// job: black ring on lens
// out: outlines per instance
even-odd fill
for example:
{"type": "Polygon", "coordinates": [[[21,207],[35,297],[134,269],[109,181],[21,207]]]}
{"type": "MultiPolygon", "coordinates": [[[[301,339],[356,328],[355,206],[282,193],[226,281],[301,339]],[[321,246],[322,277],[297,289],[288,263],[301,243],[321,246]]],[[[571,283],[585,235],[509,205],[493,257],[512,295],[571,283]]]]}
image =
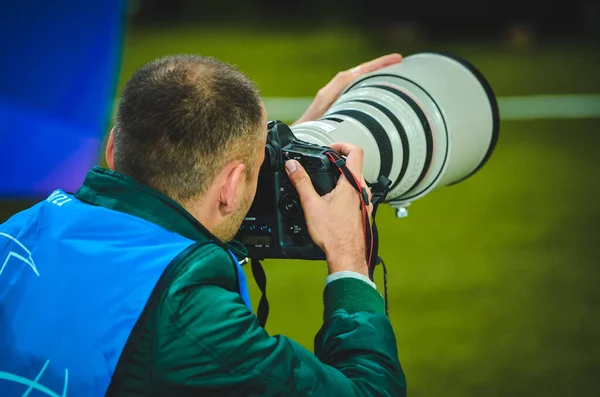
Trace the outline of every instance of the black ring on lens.
{"type": "Polygon", "coordinates": [[[398,183],[402,180],[406,173],[408,167],[409,157],[410,152],[408,138],[405,131],[404,127],[398,119],[391,111],[380,104],[369,100],[354,100],[357,102],[361,102],[372,106],[376,108],[386,115],[392,122],[396,129],[398,133],[402,146],[403,156],[401,168],[398,176],[391,186],[390,191],[395,188],[398,183]]]}
{"type": "MultiPolygon", "coordinates": [[[[430,93],[417,83],[407,78],[391,74],[378,74],[365,77],[356,82],[345,91],[346,92],[360,83],[364,83],[370,79],[380,77],[388,77],[411,83],[421,90],[425,94],[428,96],[431,101],[436,107],[441,117],[441,120],[444,125],[444,131],[447,142],[450,140],[448,130],[447,124],[439,107],[430,93]]],[[[427,190],[439,180],[441,176],[448,159],[449,145],[446,145],[446,149],[444,152],[441,167],[440,165],[440,170],[436,176],[429,185],[424,188],[419,192],[408,197],[401,196],[401,200],[409,201],[413,199],[422,192],[427,190]]],[[[360,87],[367,87],[370,85],[364,85],[360,87]]]]}
{"type": "MultiPolygon", "coordinates": [[[[452,54],[441,52],[430,51],[425,53],[435,54],[446,57],[457,62],[469,70],[482,86],[487,96],[491,108],[492,116],[492,135],[488,149],[479,165],[471,172],[466,176],[448,185],[453,185],[465,180],[481,169],[490,158],[497,144],[499,138],[500,120],[499,108],[496,96],[491,86],[483,74],[472,64],[464,59],[452,54]]],[[[358,85],[372,78],[379,77],[387,77],[398,78],[412,83],[423,90],[432,100],[437,107],[437,104],[425,89],[415,82],[402,76],[384,73],[385,74],[375,74],[367,76],[357,80],[343,91],[343,94],[351,90],[358,85]]]]}
{"type": "Polygon", "coordinates": [[[431,127],[425,114],[418,104],[409,96],[403,92],[390,86],[382,85],[370,85],[364,87],[372,87],[382,89],[392,93],[399,97],[410,106],[417,116],[420,121],[423,128],[426,142],[426,154],[423,167],[419,176],[415,182],[407,191],[410,191],[420,184],[430,168],[433,156],[433,139],[431,127]]]}
{"type": "Polygon", "coordinates": [[[462,182],[470,177],[484,166],[491,156],[499,138],[500,119],[499,108],[495,94],[491,86],[483,74],[472,64],[466,60],[452,54],[441,52],[426,52],[426,53],[444,56],[457,62],[469,70],[478,81],[484,90],[488,98],[490,104],[492,115],[492,134],[489,146],[483,158],[477,167],[471,172],[462,178],[448,185],[450,186],[462,182]]]}
{"type": "Polygon", "coordinates": [[[318,120],[327,120],[332,121],[338,123],[340,123],[344,121],[344,120],[338,118],[330,117],[324,117],[318,120]]]}
{"type": "Polygon", "coordinates": [[[393,152],[391,143],[385,130],[377,120],[363,111],[348,109],[343,109],[329,114],[330,115],[337,115],[335,114],[345,115],[353,118],[365,126],[369,131],[375,140],[380,153],[380,160],[381,164],[379,176],[384,175],[385,177],[389,177],[391,171],[391,167],[393,163],[393,152]]]}

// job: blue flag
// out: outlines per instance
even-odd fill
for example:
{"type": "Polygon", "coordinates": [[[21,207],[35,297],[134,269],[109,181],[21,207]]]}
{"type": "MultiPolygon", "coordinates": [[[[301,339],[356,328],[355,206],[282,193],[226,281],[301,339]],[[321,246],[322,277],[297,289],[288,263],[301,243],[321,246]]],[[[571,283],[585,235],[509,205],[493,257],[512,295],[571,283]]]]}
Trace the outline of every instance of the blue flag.
{"type": "Polygon", "coordinates": [[[2,57],[0,69],[0,155],[2,170],[0,181],[0,197],[44,197],[58,187],[72,192],[80,186],[88,169],[98,162],[103,138],[109,126],[113,106],[122,51],[126,10],[125,0],[4,0],[0,14],[0,53],[2,57]]]}

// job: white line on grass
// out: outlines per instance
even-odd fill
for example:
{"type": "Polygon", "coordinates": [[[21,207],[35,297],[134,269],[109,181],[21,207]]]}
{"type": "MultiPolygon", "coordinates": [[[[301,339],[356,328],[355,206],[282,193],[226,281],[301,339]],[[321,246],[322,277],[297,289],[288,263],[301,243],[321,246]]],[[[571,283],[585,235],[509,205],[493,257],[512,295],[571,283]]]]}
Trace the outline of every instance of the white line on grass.
{"type": "MultiPolygon", "coordinates": [[[[545,95],[498,97],[501,120],[565,119],[586,118],[600,118],[600,94],[591,94],[587,95],[545,95]]],[[[264,97],[263,99],[270,120],[292,121],[297,119],[309,105],[313,98],[309,97],[264,97]]],[[[114,109],[115,116],[118,106],[118,101],[116,99],[114,109]]]]}
{"type": "MultiPolygon", "coordinates": [[[[501,120],[561,119],[568,118],[600,118],[600,95],[537,95],[535,96],[515,96],[498,98],[501,120]]],[[[270,119],[276,119],[288,121],[297,119],[313,100],[309,97],[265,97],[263,99],[270,119]]]]}

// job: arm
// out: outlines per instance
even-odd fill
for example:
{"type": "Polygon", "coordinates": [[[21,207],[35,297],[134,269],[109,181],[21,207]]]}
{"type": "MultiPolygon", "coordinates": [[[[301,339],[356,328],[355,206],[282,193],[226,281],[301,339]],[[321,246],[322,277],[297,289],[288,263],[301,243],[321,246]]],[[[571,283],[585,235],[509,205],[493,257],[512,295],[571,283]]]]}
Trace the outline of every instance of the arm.
{"type": "Polygon", "coordinates": [[[175,294],[170,294],[162,303],[160,313],[159,350],[156,355],[157,394],[162,395],[178,395],[273,396],[278,395],[311,396],[402,396],[406,394],[405,379],[397,357],[396,340],[390,323],[383,311],[383,301],[378,292],[366,283],[357,279],[345,278],[330,282],[324,291],[325,321],[315,340],[315,355],[295,342],[283,336],[270,336],[258,324],[256,318],[243,303],[237,293],[214,285],[205,285],[182,289],[175,294]]]}

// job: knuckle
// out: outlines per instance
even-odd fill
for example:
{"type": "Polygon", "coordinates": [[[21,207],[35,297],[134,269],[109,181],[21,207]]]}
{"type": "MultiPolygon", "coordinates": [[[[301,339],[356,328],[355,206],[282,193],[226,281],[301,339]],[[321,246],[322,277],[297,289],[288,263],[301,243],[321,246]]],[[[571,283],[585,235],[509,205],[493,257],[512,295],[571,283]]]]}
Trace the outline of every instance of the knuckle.
{"type": "Polygon", "coordinates": [[[348,70],[344,71],[342,71],[337,73],[335,77],[336,79],[346,81],[344,80],[348,80],[352,75],[350,71],[348,70]]]}

